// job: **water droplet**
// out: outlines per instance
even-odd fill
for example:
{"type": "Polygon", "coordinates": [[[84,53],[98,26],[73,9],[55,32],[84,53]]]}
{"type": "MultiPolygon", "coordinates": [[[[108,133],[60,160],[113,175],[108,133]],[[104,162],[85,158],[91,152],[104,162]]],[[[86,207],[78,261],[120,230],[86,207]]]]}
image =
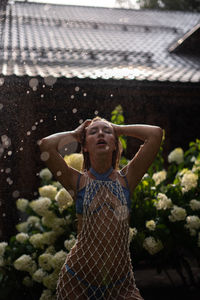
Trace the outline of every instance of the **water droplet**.
{"type": "Polygon", "coordinates": [[[64,148],[64,149],[66,152],[68,148],[64,148]]]}
{"type": "Polygon", "coordinates": [[[6,180],[10,186],[11,185],[13,184],[13,180],[12,182],[11,178],[8,177],[6,180]]]}
{"type": "Polygon", "coordinates": [[[24,142],[22,138],[21,142],[24,142]]]}
{"type": "Polygon", "coordinates": [[[83,96],[86,97],[87,95],[87,93],[83,93],[83,96]]]}
{"type": "Polygon", "coordinates": [[[12,195],[14,198],[18,198],[20,195],[19,191],[17,190],[15,190],[12,194],[12,195]]]}
{"type": "Polygon", "coordinates": [[[111,94],[110,97],[113,97],[113,94],[111,94]]]}
{"type": "Polygon", "coordinates": [[[8,155],[11,156],[12,155],[12,151],[8,151],[8,155]]]}
{"type": "Polygon", "coordinates": [[[29,85],[32,89],[36,88],[36,90],[39,83],[38,79],[37,78],[33,78],[29,80],[29,85]]]}
{"type": "Polygon", "coordinates": [[[5,82],[4,78],[0,78],[0,85],[1,87],[4,83],[5,82]]]}
{"type": "Polygon", "coordinates": [[[7,215],[4,213],[1,215],[4,217],[7,215]]]}
{"type": "Polygon", "coordinates": [[[32,134],[31,133],[29,130],[27,133],[28,136],[32,134]]]}
{"type": "Polygon", "coordinates": [[[55,84],[57,80],[58,79],[52,76],[47,76],[49,77],[46,77],[45,76],[44,81],[46,85],[51,86],[55,84]]]}
{"type": "Polygon", "coordinates": [[[74,99],[74,95],[71,95],[71,99],[74,99]]]}
{"type": "Polygon", "coordinates": [[[0,110],[4,109],[3,108],[3,104],[1,102],[0,104],[0,110]]]}
{"type": "Polygon", "coordinates": [[[78,87],[79,86],[75,87],[75,91],[77,92],[81,89],[78,87]]]}
{"type": "Polygon", "coordinates": [[[34,92],[35,91],[37,90],[37,87],[34,87],[32,88],[34,92]]]}
{"type": "Polygon", "coordinates": [[[23,151],[23,147],[19,147],[21,148],[18,150],[23,151]]]}
{"type": "Polygon", "coordinates": [[[5,174],[6,172],[7,174],[11,172],[11,169],[10,168],[6,168],[5,170],[5,174]]]}
{"type": "Polygon", "coordinates": [[[77,111],[77,109],[75,108],[71,111],[74,113],[78,112],[77,111]]]}
{"type": "Polygon", "coordinates": [[[4,169],[1,169],[1,172],[4,172],[4,169]]]}
{"type": "Polygon", "coordinates": [[[48,160],[50,156],[48,152],[42,152],[40,156],[41,160],[43,161],[47,161],[48,160]]]}
{"type": "Polygon", "coordinates": [[[29,91],[25,92],[28,94],[31,92],[29,91]]]}
{"type": "Polygon", "coordinates": [[[40,94],[42,95],[39,97],[44,98],[44,94],[40,94]]]}
{"type": "Polygon", "coordinates": [[[40,119],[40,123],[44,122],[43,121],[43,119],[40,119]]]}
{"type": "Polygon", "coordinates": [[[62,175],[62,172],[60,171],[59,170],[56,174],[58,177],[62,175]]]}
{"type": "Polygon", "coordinates": [[[33,125],[32,128],[32,130],[36,130],[36,126],[33,125]]]}
{"type": "Polygon", "coordinates": [[[47,85],[42,85],[43,88],[47,87],[45,86],[47,85]]]}
{"type": "Polygon", "coordinates": [[[1,138],[2,142],[2,146],[5,148],[8,148],[11,144],[11,142],[10,137],[9,139],[7,135],[2,135],[1,138]]]}
{"type": "Polygon", "coordinates": [[[39,146],[42,144],[42,140],[38,140],[37,143],[39,146]]]}
{"type": "Polygon", "coordinates": [[[56,116],[54,116],[54,120],[56,120],[56,116]]]}
{"type": "Polygon", "coordinates": [[[94,113],[96,115],[98,115],[98,111],[96,109],[94,113]]]}
{"type": "Polygon", "coordinates": [[[79,122],[79,124],[82,124],[83,123],[83,119],[80,119],[79,122]]]}
{"type": "Polygon", "coordinates": [[[38,125],[38,122],[35,122],[35,125],[38,125]]]}

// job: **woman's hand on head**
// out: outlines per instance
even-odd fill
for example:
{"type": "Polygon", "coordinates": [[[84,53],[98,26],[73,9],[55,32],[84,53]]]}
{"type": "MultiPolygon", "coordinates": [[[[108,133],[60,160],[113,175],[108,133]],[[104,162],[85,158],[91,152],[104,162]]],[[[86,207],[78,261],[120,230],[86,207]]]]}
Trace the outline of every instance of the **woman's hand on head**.
{"type": "Polygon", "coordinates": [[[112,126],[114,130],[116,135],[118,136],[122,135],[121,134],[120,128],[121,129],[120,125],[114,124],[115,123],[110,123],[112,126]]]}
{"type": "Polygon", "coordinates": [[[74,136],[77,140],[80,144],[82,140],[82,136],[86,127],[88,127],[92,121],[91,119],[88,119],[86,120],[79,126],[74,130],[74,136]]]}

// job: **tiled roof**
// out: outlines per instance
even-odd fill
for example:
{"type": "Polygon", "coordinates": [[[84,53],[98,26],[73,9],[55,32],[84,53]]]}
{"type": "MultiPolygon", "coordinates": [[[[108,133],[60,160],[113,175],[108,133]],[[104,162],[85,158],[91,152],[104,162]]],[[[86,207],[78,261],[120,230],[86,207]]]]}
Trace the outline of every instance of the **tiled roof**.
{"type": "Polygon", "coordinates": [[[50,76],[59,77],[63,76],[67,77],[116,79],[160,81],[200,82],[200,56],[194,55],[173,54],[168,51],[170,46],[199,22],[200,18],[200,13],[141,10],[131,10],[73,6],[66,6],[45,4],[16,2],[7,6],[5,27],[3,32],[0,56],[0,73],[6,76],[14,74],[18,76],[28,75],[45,77],[50,76]]]}

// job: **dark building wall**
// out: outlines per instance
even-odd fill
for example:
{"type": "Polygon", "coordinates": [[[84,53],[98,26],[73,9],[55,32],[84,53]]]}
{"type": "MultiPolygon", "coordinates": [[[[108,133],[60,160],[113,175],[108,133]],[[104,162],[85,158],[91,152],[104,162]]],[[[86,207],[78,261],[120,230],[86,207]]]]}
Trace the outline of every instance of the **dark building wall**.
{"type": "MultiPolygon", "coordinates": [[[[5,150],[0,159],[0,198],[1,202],[0,211],[0,217],[1,238],[6,239],[15,232],[15,225],[19,220],[19,216],[15,206],[16,199],[22,197],[31,200],[37,198],[37,193],[40,181],[37,173],[46,166],[40,159],[40,153],[37,141],[43,137],[57,132],[71,130],[79,125],[79,121],[88,118],[92,118],[97,114],[110,120],[112,110],[120,103],[123,107],[126,124],[139,123],[157,125],[166,130],[166,138],[164,146],[165,159],[170,150],[178,146],[187,149],[189,142],[199,137],[200,89],[197,85],[158,83],[127,81],[76,79],[59,78],[53,86],[46,86],[42,78],[37,78],[39,83],[35,92],[29,85],[30,77],[19,78],[15,76],[5,78],[5,83],[1,86],[0,103],[4,105],[0,112],[0,136],[7,135],[11,141],[11,146],[5,150]],[[13,152],[10,156],[6,154],[9,150],[13,152]]],[[[135,139],[129,139],[127,154],[129,158],[137,151],[140,142],[135,139]]]]}

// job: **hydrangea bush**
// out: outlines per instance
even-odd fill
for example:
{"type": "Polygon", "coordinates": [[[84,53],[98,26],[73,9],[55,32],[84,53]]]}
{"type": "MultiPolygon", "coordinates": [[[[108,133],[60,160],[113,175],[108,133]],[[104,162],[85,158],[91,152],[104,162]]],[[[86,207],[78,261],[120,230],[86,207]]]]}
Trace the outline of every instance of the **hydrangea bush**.
{"type": "MultiPolygon", "coordinates": [[[[150,262],[158,271],[165,270],[170,266],[176,269],[186,284],[187,282],[183,270],[185,269],[192,284],[196,283],[190,268],[190,258],[192,257],[200,263],[200,139],[189,144],[189,149],[185,152],[180,148],[174,149],[168,156],[167,168],[164,167],[164,160],[162,154],[162,145],[156,159],[135,190],[132,197],[132,211],[130,221],[129,239],[132,259],[135,266],[142,261],[150,262]]],[[[30,201],[27,199],[19,198],[16,203],[17,208],[20,212],[27,215],[26,220],[16,225],[18,233],[7,242],[0,242],[0,284],[1,290],[0,299],[12,298],[11,294],[15,291],[15,299],[17,295],[24,299],[32,299],[37,300],[56,299],[55,292],[59,272],[67,254],[76,242],[77,230],[75,207],[73,200],[73,191],[64,189],[60,183],[54,180],[50,171],[46,167],[40,171],[41,185],[38,190],[39,197],[30,201]]],[[[83,160],[82,154],[76,153],[63,157],[69,165],[81,171],[83,160]]],[[[116,108],[112,115],[112,121],[116,120],[116,115],[122,112],[116,108]]],[[[121,167],[128,161],[122,156],[121,167]]],[[[126,148],[126,141],[122,139],[122,146],[126,148]]]]}

